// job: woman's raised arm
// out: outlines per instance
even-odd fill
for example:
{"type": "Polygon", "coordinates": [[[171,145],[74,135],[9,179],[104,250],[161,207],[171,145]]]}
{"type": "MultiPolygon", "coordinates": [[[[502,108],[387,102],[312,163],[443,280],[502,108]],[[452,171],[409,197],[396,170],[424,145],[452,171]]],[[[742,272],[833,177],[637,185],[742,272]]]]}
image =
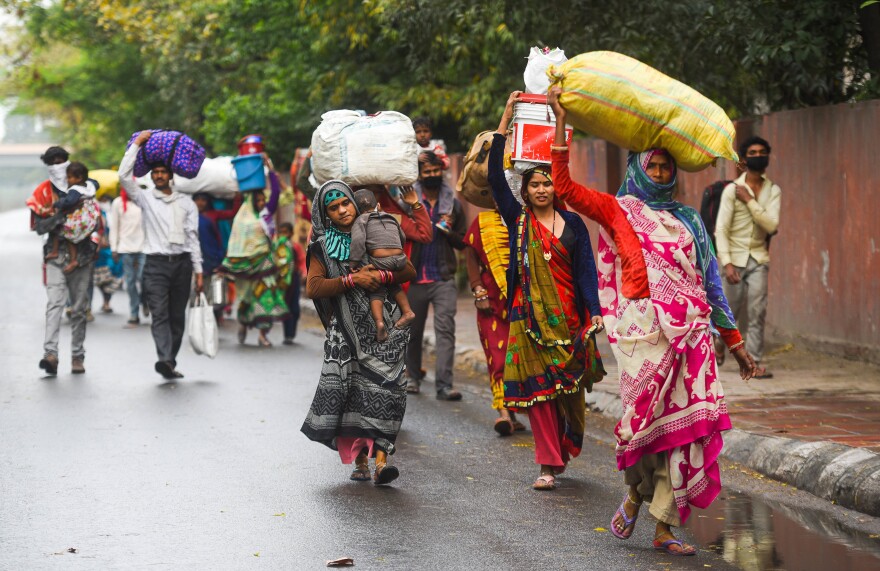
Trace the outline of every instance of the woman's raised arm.
{"type": "Polygon", "coordinates": [[[614,219],[618,214],[619,209],[614,197],[608,194],[602,193],[574,182],[570,177],[569,164],[569,151],[566,139],[566,111],[559,102],[559,96],[562,92],[561,88],[555,87],[548,92],[548,103],[553,109],[556,120],[554,143],[551,149],[553,183],[556,195],[582,214],[608,228],[613,224],[614,219]]]}
{"type": "Polygon", "coordinates": [[[516,91],[511,93],[497,130],[494,135],[488,159],[488,181],[500,214],[509,228],[515,228],[517,220],[522,212],[522,207],[514,197],[508,184],[504,171],[504,153],[508,128],[513,112],[513,106],[521,92],[516,91]]]}

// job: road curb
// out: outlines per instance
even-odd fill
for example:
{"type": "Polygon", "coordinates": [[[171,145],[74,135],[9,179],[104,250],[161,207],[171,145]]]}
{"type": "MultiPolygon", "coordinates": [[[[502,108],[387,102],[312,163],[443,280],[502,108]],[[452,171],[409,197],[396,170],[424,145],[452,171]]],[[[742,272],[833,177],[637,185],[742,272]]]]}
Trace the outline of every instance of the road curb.
{"type": "MultiPolygon", "coordinates": [[[[723,456],[759,473],[845,507],[873,516],[880,516],[880,456],[870,451],[825,441],[809,442],[789,438],[760,435],[736,429],[724,433],[723,456]]],[[[587,395],[587,404],[591,408],[616,419],[622,415],[622,403],[619,396],[606,392],[595,391],[587,395]]]]}
{"type": "MultiPolygon", "coordinates": [[[[808,442],[784,437],[766,436],[735,429],[724,433],[723,456],[761,474],[845,507],[880,518],[880,455],[866,450],[826,441],[808,442]]],[[[619,419],[623,413],[622,402],[618,394],[597,390],[585,396],[590,408],[614,419],[619,419]]],[[[456,352],[456,364],[481,374],[485,373],[485,355],[480,347],[458,346],[456,352]]],[[[433,332],[427,330],[424,335],[424,350],[426,355],[434,357],[435,348],[433,332]]],[[[306,313],[317,315],[310,300],[303,300],[302,307],[306,313]]]]}

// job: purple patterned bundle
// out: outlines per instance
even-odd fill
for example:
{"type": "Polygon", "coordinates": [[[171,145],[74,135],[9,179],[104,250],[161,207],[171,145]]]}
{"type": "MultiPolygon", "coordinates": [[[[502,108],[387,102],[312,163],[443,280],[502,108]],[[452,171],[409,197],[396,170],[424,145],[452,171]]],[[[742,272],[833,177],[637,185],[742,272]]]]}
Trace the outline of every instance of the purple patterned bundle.
{"type": "MultiPolygon", "coordinates": [[[[134,176],[139,177],[146,175],[151,169],[151,165],[162,164],[168,166],[173,173],[185,178],[194,178],[198,173],[206,156],[206,150],[190,137],[178,131],[158,130],[151,130],[153,134],[143,147],[139,151],[136,158],[134,169],[134,176]]],[[[140,132],[134,132],[126,148],[129,148],[140,132]]]]}

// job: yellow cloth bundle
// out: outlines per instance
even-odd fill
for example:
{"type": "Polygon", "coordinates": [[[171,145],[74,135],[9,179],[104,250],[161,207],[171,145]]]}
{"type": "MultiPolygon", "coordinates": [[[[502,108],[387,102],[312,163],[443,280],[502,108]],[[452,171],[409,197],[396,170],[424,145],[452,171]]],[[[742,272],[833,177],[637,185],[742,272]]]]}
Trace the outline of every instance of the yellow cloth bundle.
{"type": "Polygon", "coordinates": [[[665,148],[672,154],[681,170],[695,172],[712,165],[718,157],[739,160],[734,148],[735,129],[727,114],[715,103],[690,87],[633,58],[612,51],[597,51],[579,55],[558,66],[550,66],[546,72],[552,84],[562,87],[561,103],[568,113],[568,122],[581,130],[638,153],[653,148],[665,148]]]}

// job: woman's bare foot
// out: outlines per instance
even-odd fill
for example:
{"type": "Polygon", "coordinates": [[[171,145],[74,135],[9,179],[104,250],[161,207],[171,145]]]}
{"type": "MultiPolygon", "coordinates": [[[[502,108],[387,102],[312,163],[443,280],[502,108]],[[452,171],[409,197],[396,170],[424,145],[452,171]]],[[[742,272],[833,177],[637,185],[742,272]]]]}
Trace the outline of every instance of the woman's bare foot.
{"type": "Polygon", "coordinates": [[[407,326],[415,319],[415,315],[413,311],[408,311],[402,315],[400,319],[395,323],[395,328],[402,328],[407,326]]]}
{"type": "Polygon", "coordinates": [[[56,251],[52,251],[54,252],[50,252],[43,258],[47,261],[51,260],[56,259],[59,257],[59,253],[56,251]]]}
{"type": "Polygon", "coordinates": [[[387,340],[388,336],[384,323],[376,323],[376,338],[378,342],[383,342],[387,340]]]}
{"type": "Polygon", "coordinates": [[[79,266],[78,262],[74,260],[74,261],[69,262],[62,270],[64,274],[68,274],[72,272],[78,268],[79,266]]]}

